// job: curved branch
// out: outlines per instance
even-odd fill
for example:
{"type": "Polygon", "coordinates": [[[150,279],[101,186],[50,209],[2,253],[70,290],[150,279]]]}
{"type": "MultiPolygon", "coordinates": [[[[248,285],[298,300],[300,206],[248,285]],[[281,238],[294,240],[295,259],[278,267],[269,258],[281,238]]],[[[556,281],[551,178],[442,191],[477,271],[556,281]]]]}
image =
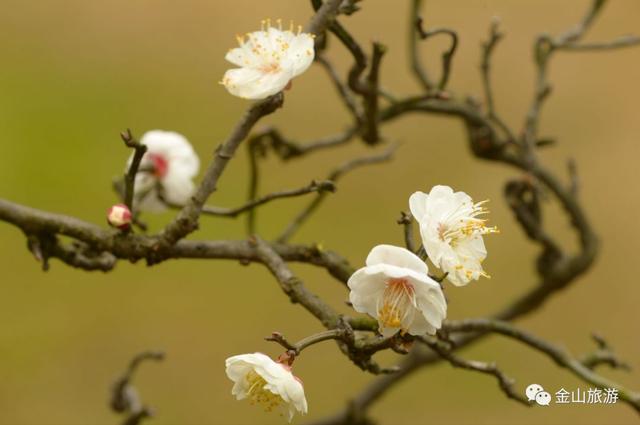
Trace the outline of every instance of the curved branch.
{"type": "Polygon", "coordinates": [[[301,188],[289,190],[285,190],[268,194],[235,208],[227,208],[212,206],[203,206],[202,214],[217,216],[234,218],[243,213],[247,212],[267,203],[279,199],[295,197],[311,193],[335,192],[336,188],[333,182],[326,180],[318,182],[314,180],[308,185],[301,188]]]}
{"type": "Polygon", "coordinates": [[[423,40],[439,34],[444,34],[450,37],[450,47],[442,55],[442,73],[437,88],[440,92],[445,89],[451,73],[452,60],[458,45],[458,36],[456,32],[449,28],[436,28],[429,30],[424,30],[422,27],[422,18],[418,17],[415,23],[420,38],[423,40]]]}
{"type": "Polygon", "coordinates": [[[446,322],[445,329],[450,332],[488,332],[497,333],[518,341],[548,356],[559,366],[567,369],[584,381],[600,388],[614,388],[618,390],[620,399],[640,413],[640,392],[635,392],[618,383],[601,376],[585,365],[579,360],[573,357],[563,349],[506,322],[502,321],[480,318],[482,319],[469,319],[446,322]]]}
{"type": "MultiPolygon", "coordinates": [[[[353,170],[363,166],[376,164],[390,160],[397,146],[392,146],[382,153],[361,157],[345,162],[330,173],[326,180],[335,182],[343,176],[353,170]]],[[[305,207],[289,224],[276,240],[279,243],[284,243],[288,241],[302,225],[313,213],[321,204],[326,197],[326,193],[319,193],[314,200],[305,207]]]]}
{"type": "Polygon", "coordinates": [[[216,189],[218,180],[240,144],[247,136],[254,125],[263,117],[273,112],[283,105],[284,97],[281,92],[262,101],[253,104],[246,112],[243,117],[236,125],[234,129],[226,141],[216,149],[214,158],[207,169],[201,183],[188,204],[184,206],[175,219],[165,227],[160,236],[163,243],[169,245],[174,243],[197,229],[199,216],[205,203],[209,197],[216,189]]]}

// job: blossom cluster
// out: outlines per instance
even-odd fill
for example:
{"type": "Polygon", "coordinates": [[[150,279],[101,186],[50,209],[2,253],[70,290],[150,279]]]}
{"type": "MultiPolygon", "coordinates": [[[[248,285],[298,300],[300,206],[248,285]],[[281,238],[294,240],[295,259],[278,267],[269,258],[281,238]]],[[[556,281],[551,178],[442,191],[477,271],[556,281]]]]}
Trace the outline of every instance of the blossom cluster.
{"type": "MultiPolygon", "coordinates": [[[[264,99],[291,87],[293,79],[307,70],[314,60],[315,55],[313,34],[303,32],[299,25],[295,31],[291,22],[288,29],[283,29],[281,20],[276,21],[277,27],[272,26],[270,20],[264,20],[260,31],[255,31],[237,37],[238,47],[230,49],[224,58],[238,67],[227,71],[224,75],[221,82],[230,94],[247,99],[264,99]]],[[[135,179],[133,210],[138,211],[163,212],[167,207],[184,205],[194,193],[195,187],[193,180],[199,170],[199,160],[188,140],[179,133],[156,130],[147,132],[139,142],[147,146],[147,151],[135,179]]],[[[133,212],[120,203],[108,211],[108,221],[110,225],[122,229],[128,228],[129,221],[123,223],[122,216],[131,217],[133,212]]],[[[133,159],[133,154],[127,165],[129,167],[133,159]]]]}
{"type": "MultiPolygon", "coordinates": [[[[226,71],[221,82],[232,95],[247,99],[264,99],[291,87],[292,80],[308,69],[315,57],[313,34],[304,33],[300,27],[294,32],[293,24],[284,31],[279,19],[275,28],[270,21],[264,21],[261,30],[237,37],[239,46],[228,51],[225,59],[239,67],[226,71]]],[[[153,130],[144,134],[139,141],[147,149],[142,157],[134,179],[132,205],[115,204],[106,212],[109,225],[127,232],[139,211],[160,212],[170,207],[184,206],[194,194],[196,187],[193,181],[199,170],[200,160],[189,142],[183,135],[171,131],[153,130]]],[[[234,383],[232,394],[238,399],[248,398],[254,403],[262,405],[267,410],[282,409],[282,414],[291,420],[295,412],[306,413],[307,404],[301,381],[292,374],[290,365],[275,361],[260,352],[229,357],[226,362],[226,373],[234,383]]],[[[132,166],[135,154],[131,154],[126,166],[127,170],[132,166]]]]}
{"type": "MultiPolygon", "coordinates": [[[[447,304],[441,285],[429,275],[428,266],[419,256],[405,248],[388,245],[378,245],[372,249],[366,260],[366,266],[356,271],[349,280],[350,300],[355,310],[370,315],[378,320],[380,333],[384,336],[390,336],[399,331],[413,335],[436,334],[447,314],[447,304]]],[[[451,187],[438,185],[432,188],[429,193],[414,192],[409,199],[409,207],[419,226],[424,251],[433,264],[441,269],[452,284],[462,286],[487,274],[481,266],[487,254],[482,235],[498,231],[495,227],[488,227],[485,219],[480,217],[488,212],[483,206],[485,202],[475,203],[465,192],[454,192],[451,187]]]]}
{"type": "MultiPolygon", "coordinates": [[[[350,302],[356,311],[368,314],[377,320],[381,337],[390,337],[398,333],[418,336],[428,334],[433,335],[441,326],[447,314],[447,304],[441,284],[430,276],[428,267],[421,257],[405,248],[385,244],[375,246],[366,258],[365,266],[357,270],[348,280],[350,302]]],[[[488,227],[485,219],[480,217],[488,212],[484,207],[485,202],[474,203],[465,192],[455,192],[449,186],[434,186],[429,193],[415,192],[409,199],[410,210],[420,226],[422,245],[428,258],[446,273],[447,279],[456,286],[461,286],[486,275],[481,264],[487,255],[482,236],[497,231],[495,227],[488,227]]],[[[290,364],[275,361],[260,352],[229,357],[226,362],[226,373],[234,383],[232,394],[239,400],[249,398],[253,403],[262,405],[268,412],[278,408],[290,421],[296,411],[305,414],[307,410],[307,403],[301,381],[292,374],[290,364]]]]}
{"type": "MultiPolygon", "coordinates": [[[[493,227],[488,227],[483,217],[487,212],[483,202],[475,203],[465,192],[455,192],[449,186],[434,186],[429,193],[415,192],[409,197],[409,209],[420,227],[422,246],[417,254],[405,248],[384,244],[373,247],[366,259],[365,266],[356,271],[348,280],[350,303],[357,312],[365,313],[376,319],[381,337],[391,337],[398,333],[414,335],[436,334],[447,315],[447,303],[440,281],[433,278],[425,261],[427,257],[436,267],[440,268],[453,285],[462,286],[487,274],[481,265],[487,254],[482,235],[498,231],[493,227]]],[[[314,35],[302,32],[300,26],[295,33],[292,25],[285,31],[278,19],[276,28],[264,20],[262,29],[237,37],[239,46],[228,51],[225,58],[238,67],[227,71],[220,82],[233,95],[248,99],[264,99],[291,87],[292,80],[308,69],[314,59],[314,35]]],[[[116,204],[108,212],[107,218],[110,225],[127,231],[138,211],[160,212],[168,207],[185,205],[195,192],[194,178],[199,170],[200,161],[188,140],[176,132],[153,130],[144,134],[139,142],[146,147],[135,176],[133,195],[132,212],[126,204],[116,204]]],[[[226,374],[234,382],[232,393],[238,400],[249,399],[252,403],[262,405],[267,411],[278,410],[290,421],[296,412],[304,414],[308,408],[302,382],[292,373],[290,361],[274,361],[262,352],[232,356],[226,360],[226,374]]],[[[133,154],[126,165],[128,170],[135,159],[133,154]]]]}

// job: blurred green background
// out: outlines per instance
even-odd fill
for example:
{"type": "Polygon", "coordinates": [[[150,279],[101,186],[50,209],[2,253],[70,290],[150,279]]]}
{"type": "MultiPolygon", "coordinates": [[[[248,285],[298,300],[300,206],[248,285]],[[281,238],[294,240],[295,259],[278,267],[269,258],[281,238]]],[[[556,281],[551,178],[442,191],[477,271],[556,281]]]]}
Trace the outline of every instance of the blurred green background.
{"type": "MultiPolygon", "coordinates": [[[[111,178],[122,172],[127,155],[117,133],[130,126],[137,135],[154,128],[179,131],[189,138],[205,163],[248,104],[229,95],[217,82],[228,66],[222,57],[235,42],[234,34],[258,29],[260,20],[269,17],[305,23],[311,13],[307,1],[104,0],[1,1],[0,22],[0,197],[101,223],[115,198],[110,188],[111,178]]],[[[276,329],[294,340],[321,329],[300,307],[289,304],[263,266],[221,261],[170,261],[152,268],[123,262],[110,274],[77,272],[54,260],[50,272],[43,273],[27,249],[22,233],[0,222],[0,422],[4,424],[109,424],[121,421],[107,409],[108,389],[133,354],[148,348],[162,348],[169,354],[165,363],[144,365],[135,381],[145,401],[158,411],[153,424],[213,424],[280,423],[280,418],[232,398],[223,360],[232,354],[259,351],[277,356],[280,348],[261,339],[276,329]]],[[[555,90],[543,113],[540,132],[561,142],[541,155],[562,177],[567,158],[577,159],[584,204],[603,242],[601,255],[591,272],[520,324],[578,354],[593,348],[589,332],[602,332],[620,355],[638,368],[633,372],[602,371],[623,383],[640,389],[640,346],[637,329],[639,289],[635,266],[640,240],[637,158],[640,129],[636,102],[640,95],[640,49],[601,53],[565,53],[554,58],[550,76],[555,90]]],[[[412,115],[383,128],[386,138],[403,143],[392,164],[362,169],[346,177],[314,218],[294,239],[301,243],[317,242],[344,255],[359,266],[374,243],[401,243],[401,229],[394,223],[411,193],[443,182],[478,199],[491,198],[492,220],[503,232],[486,238],[489,252],[486,268],[493,278],[462,288],[448,287],[451,319],[489,314],[534,284],[533,259],[537,248],[526,241],[501,197],[503,184],[515,171],[471,158],[461,122],[448,118],[412,115]]],[[[450,85],[457,92],[481,94],[478,66],[481,40],[485,40],[491,16],[500,15],[507,36],[498,47],[493,65],[497,108],[510,123],[519,129],[533,89],[532,37],[545,30],[555,34],[575,24],[587,8],[588,1],[433,1],[428,1],[424,13],[428,25],[454,27],[462,37],[450,85]]],[[[631,423],[639,418],[626,405],[574,405],[527,409],[505,398],[492,378],[441,365],[418,372],[374,406],[372,414],[383,423],[518,423],[631,423]]],[[[287,91],[285,107],[260,124],[274,124],[293,139],[306,140],[340,131],[350,120],[321,69],[314,66],[287,91]]],[[[365,46],[375,38],[389,47],[382,69],[383,86],[400,95],[417,93],[408,71],[406,48],[408,1],[366,0],[362,12],[341,19],[365,46]]],[[[331,342],[307,350],[294,367],[306,387],[312,420],[344,406],[345,400],[374,378],[355,369],[331,342]]],[[[588,388],[546,358],[494,336],[463,354],[467,358],[495,361],[524,388],[535,381],[550,390],[588,388]]],[[[285,165],[271,157],[263,166],[262,192],[302,186],[314,178],[322,178],[338,163],[368,151],[360,142],[285,165]]],[[[604,40],[639,29],[640,2],[614,1],[606,8],[587,39],[604,40]]],[[[247,162],[244,148],[228,169],[210,203],[232,207],[244,201],[247,182],[247,162]]],[[[275,203],[261,210],[258,227],[263,237],[273,237],[309,198],[275,203]]],[[[348,294],[324,272],[307,266],[294,267],[310,288],[340,308],[348,294]]],[[[196,238],[244,238],[243,220],[206,219],[196,238]]],[[[558,208],[551,205],[547,218],[553,231],[575,246],[568,224],[558,208]]],[[[435,39],[420,48],[432,73],[437,73],[444,40],[435,39]]],[[[339,44],[333,42],[329,54],[344,74],[351,62],[339,44]]],[[[154,231],[172,218],[169,213],[148,218],[154,231]]],[[[387,365],[398,359],[389,355],[379,359],[387,365]]]]}

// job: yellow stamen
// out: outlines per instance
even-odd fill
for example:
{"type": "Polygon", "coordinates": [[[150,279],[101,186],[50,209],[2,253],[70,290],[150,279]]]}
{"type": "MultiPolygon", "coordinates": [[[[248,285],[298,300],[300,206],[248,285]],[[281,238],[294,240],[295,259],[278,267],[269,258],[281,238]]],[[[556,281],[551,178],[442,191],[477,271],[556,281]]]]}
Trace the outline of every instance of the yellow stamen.
{"type": "Polygon", "coordinates": [[[260,67],[260,71],[264,73],[276,73],[280,71],[281,69],[279,63],[276,61],[280,58],[276,57],[275,56],[276,62],[272,62],[264,65],[260,67]]]}
{"type": "Polygon", "coordinates": [[[251,404],[258,404],[263,406],[264,410],[270,412],[276,407],[282,404],[283,400],[280,395],[276,394],[265,388],[267,384],[265,379],[253,370],[250,370],[245,377],[246,380],[249,387],[247,394],[250,399],[251,404]]]}
{"type": "Polygon", "coordinates": [[[387,283],[383,294],[382,307],[378,309],[378,319],[382,327],[401,328],[403,320],[408,313],[409,308],[413,305],[414,293],[413,286],[405,279],[390,279],[387,283]]]}

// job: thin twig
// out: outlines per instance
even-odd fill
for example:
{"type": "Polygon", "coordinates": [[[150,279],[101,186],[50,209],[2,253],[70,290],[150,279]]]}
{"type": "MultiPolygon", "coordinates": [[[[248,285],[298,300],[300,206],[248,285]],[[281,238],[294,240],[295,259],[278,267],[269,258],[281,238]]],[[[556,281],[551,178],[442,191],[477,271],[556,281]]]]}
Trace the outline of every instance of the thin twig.
{"type": "Polygon", "coordinates": [[[406,248],[413,253],[417,253],[418,249],[415,244],[413,232],[413,225],[414,223],[413,216],[409,213],[402,211],[400,217],[397,221],[398,224],[403,226],[403,232],[405,244],[406,248]]]}
{"type": "Polygon", "coordinates": [[[614,369],[620,369],[630,371],[631,367],[625,362],[618,358],[604,338],[596,334],[592,334],[592,338],[598,347],[596,351],[584,355],[580,360],[583,365],[589,369],[593,370],[598,366],[605,364],[614,369]]]}
{"type": "MultiPolygon", "coordinates": [[[[272,149],[281,159],[286,160],[296,157],[305,155],[314,151],[338,146],[349,142],[357,132],[357,127],[351,127],[345,131],[336,135],[301,144],[295,142],[284,138],[278,130],[269,128],[251,137],[248,142],[249,172],[248,203],[255,202],[257,197],[259,182],[259,157],[264,157],[269,149],[272,149]]],[[[250,209],[247,215],[247,234],[250,235],[254,234],[256,229],[256,209],[250,209]]]]}
{"type": "Polygon", "coordinates": [[[347,85],[343,84],[335,69],[330,61],[322,55],[315,57],[315,61],[321,65],[326,72],[348,110],[351,112],[354,117],[356,122],[360,122],[362,119],[362,112],[359,105],[355,100],[352,93],[347,85]]]}
{"type": "Polygon", "coordinates": [[[339,340],[345,338],[345,330],[340,328],[336,329],[331,329],[308,336],[299,341],[294,344],[290,343],[280,332],[273,332],[271,336],[265,338],[264,340],[276,342],[286,349],[294,352],[296,356],[299,355],[302,350],[320,342],[331,340],[339,340]]]}
{"type": "Polygon", "coordinates": [[[439,34],[444,34],[450,37],[450,46],[442,55],[442,71],[440,79],[437,85],[437,89],[441,91],[445,90],[448,81],[451,73],[452,61],[458,45],[458,36],[456,32],[449,28],[436,28],[425,31],[422,27],[422,18],[418,17],[415,24],[421,39],[423,40],[439,34]]]}
{"type": "Polygon", "coordinates": [[[635,392],[607,378],[603,377],[584,365],[581,361],[573,357],[563,349],[506,322],[484,318],[445,322],[444,328],[450,332],[494,332],[516,340],[548,356],[559,366],[567,369],[584,381],[600,388],[613,388],[617,389],[621,400],[628,404],[640,414],[640,392],[635,392]]]}
{"type": "MultiPolygon", "coordinates": [[[[317,181],[313,180],[309,185],[296,189],[284,190],[268,194],[235,208],[228,208],[213,206],[203,206],[202,211],[202,215],[207,215],[234,218],[243,213],[247,212],[265,204],[275,200],[296,197],[311,193],[335,192],[335,184],[329,180],[317,181]]],[[[168,205],[173,208],[180,208],[183,206],[177,205],[168,205]]]]}
{"type": "Polygon", "coordinates": [[[121,137],[127,147],[134,149],[134,154],[127,172],[124,178],[125,182],[124,193],[124,202],[131,212],[133,209],[133,201],[135,190],[135,180],[142,160],[147,150],[147,146],[135,139],[130,129],[127,129],[125,132],[121,133],[121,137]]]}
{"type": "MultiPolygon", "coordinates": [[[[337,182],[343,176],[353,170],[362,166],[376,164],[390,160],[397,146],[393,146],[380,154],[376,154],[358,158],[349,161],[343,164],[330,173],[326,180],[337,182]]],[[[279,243],[283,243],[289,240],[294,234],[315,211],[321,204],[326,197],[326,193],[319,193],[312,202],[307,205],[289,224],[276,240],[279,243]]]]}
{"type": "Polygon", "coordinates": [[[434,337],[425,336],[418,338],[424,343],[455,367],[475,371],[494,376],[498,382],[500,389],[510,398],[527,406],[531,406],[531,403],[519,392],[514,387],[515,381],[507,376],[497,367],[495,363],[489,363],[464,359],[458,356],[451,351],[447,344],[434,337]]]}
{"type": "Polygon", "coordinates": [[[491,84],[491,75],[490,71],[492,54],[497,44],[504,35],[499,30],[499,21],[496,16],[492,21],[490,27],[488,40],[482,44],[482,49],[481,70],[483,85],[487,114],[488,119],[495,123],[505,134],[509,141],[515,141],[515,137],[512,131],[500,117],[497,113],[495,109],[493,94],[493,90],[491,84]]]}
{"type": "Polygon", "coordinates": [[[558,36],[553,38],[548,35],[543,35],[539,36],[534,45],[534,55],[537,68],[537,73],[533,100],[531,103],[525,122],[523,134],[523,144],[531,158],[536,142],[539,117],[543,101],[547,98],[551,91],[551,87],[547,79],[547,71],[549,60],[555,50],[563,49],[568,46],[572,46],[577,44],[589,29],[597,16],[606,2],[606,0],[593,0],[591,6],[581,21],[573,28],[558,36]]]}
{"type": "Polygon", "coordinates": [[[153,416],[153,410],[141,403],[138,393],[131,383],[134,374],[140,365],[144,362],[150,360],[161,361],[165,358],[165,354],[160,351],[146,351],[137,355],[132,359],[125,372],[114,384],[110,401],[110,405],[113,411],[119,413],[126,414],[123,425],[138,425],[144,419],[153,416]]]}
{"type": "Polygon", "coordinates": [[[412,70],[414,74],[426,92],[431,92],[435,85],[430,79],[420,60],[420,57],[418,49],[419,31],[416,27],[416,23],[418,22],[422,5],[422,0],[412,0],[412,3],[410,11],[409,30],[409,51],[412,70]]]}
{"type": "Polygon", "coordinates": [[[557,47],[557,50],[572,52],[586,52],[606,50],[615,50],[620,48],[633,47],[640,44],[640,37],[631,35],[626,35],[613,40],[604,42],[584,43],[570,43],[561,45],[557,47]]]}
{"type": "Polygon", "coordinates": [[[247,136],[255,124],[263,117],[273,112],[283,105],[284,97],[281,92],[264,100],[254,103],[246,112],[243,117],[237,124],[226,141],[216,149],[214,158],[207,169],[200,185],[195,193],[173,221],[166,226],[161,235],[161,239],[165,244],[170,245],[192,232],[197,228],[200,214],[205,203],[209,197],[216,189],[218,180],[240,144],[247,136]]]}

